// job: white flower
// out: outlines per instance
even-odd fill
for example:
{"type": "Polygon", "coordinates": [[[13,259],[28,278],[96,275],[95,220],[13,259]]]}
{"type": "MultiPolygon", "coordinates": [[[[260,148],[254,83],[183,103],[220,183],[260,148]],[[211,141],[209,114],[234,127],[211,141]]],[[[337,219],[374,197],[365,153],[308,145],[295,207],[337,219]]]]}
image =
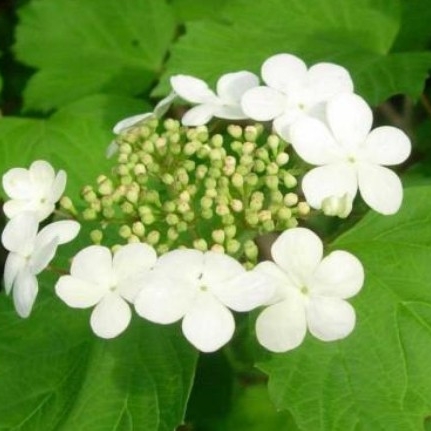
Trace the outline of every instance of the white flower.
{"type": "Polygon", "coordinates": [[[94,245],[81,250],[74,258],[71,266],[70,275],[60,277],[55,287],[57,295],[69,306],[75,308],[87,308],[95,306],[91,316],[90,324],[95,334],[103,338],[112,338],[117,336],[127,328],[131,319],[131,312],[130,307],[126,301],[133,302],[139,289],[137,279],[152,268],[157,259],[156,253],[153,248],[146,244],[136,243],[123,246],[112,256],[111,251],[106,247],[94,245]]]}
{"type": "Polygon", "coordinates": [[[230,73],[221,76],[217,83],[217,95],[212,91],[204,81],[194,77],[186,75],[178,75],[171,77],[171,85],[174,90],[180,97],[189,102],[197,105],[189,110],[182,118],[182,123],[187,126],[197,126],[206,124],[213,117],[225,119],[246,119],[247,115],[243,111],[240,104],[241,98],[246,91],[258,85],[259,81],[258,77],[251,72],[243,71],[230,73]]]}
{"type": "Polygon", "coordinates": [[[352,297],[361,289],[364,279],[363,267],[356,257],[346,251],[334,251],[322,260],[323,252],[322,242],[315,233],[305,228],[296,228],[285,231],[274,243],[271,252],[275,263],[268,261],[258,264],[254,270],[267,275],[270,283],[276,285],[276,292],[270,305],[257,317],[256,330],[258,341],[269,350],[276,352],[284,352],[299,346],[305,337],[307,327],[314,336],[323,341],[332,341],[346,337],[353,330],[355,323],[355,313],[353,307],[344,299],[352,297]]]}
{"type": "Polygon", "coordinates": [[[2,234],[2,242],[5,248],[10,251],[6,260],[4,274],[5,290],[8,295],[13,288],[14,304],[18,314],[22,317],[28,317],[32,308],[38,292],[38,284],[36,276],[45,269],[56,253],[57,246],[73,240],[78,234],[80,227],[79,223],[72,221],[60,221],[49,224],[38,233],[38,218],[34,212],[22,212],[8,222],[2,234]]]}
{"type": "MultiPolygon", "coordinates": [[[[172,103],[177,96],[175,92],[171,92],[171,93],[159,102],[155,107],[153,112],[149,112],[135,115],[121,120],[114,125],[113,130],[113,134],[119,135],[140,124],[142,124],[152,118],[161,118],[169,109],[172,103]]],[[[118,148],[118,143],[114,140],[112,140],[106,151],[106,157],[110,158],[117,152],[118,148]]]]}
{"type": "Polygon", "coordinates": [[[411,143],[406,134],[397,128],[386,126],[376,128],[370,132],[373,119],[371,110],[364,100],[353,94],[338,95],[328,102],[326,110],[327,125],[320,120],[308,118],[301,119],[291,127],[291,142],[298,155],[310,164],[320,166],[308,172],[303,178],[302,186],[307,202],[316,209],[320,209],[325,198],[332,196],[340,197],[347,194],[352,201],[359,190],[364,201],[374,210],[383,214],[392,214],[398,211],[402,201],[402,184],[397,175],[385,166],[397,165],[406,160],[411,150],[411,143]]]}
{"type": "Polygon", "coordinates": [[[234,332],[235,324],[231,309],[237,311],[248,311],[264,303],[273,293],[272,288],[263,282],[266,278],[256,273],[247,272],[238,261],[229,256],[211,251],[203,253],[197,250],[183,249],[172,251],[160,257],[155,268],[146,279],[142,280],[143,287],[136,299],[135,306],[137,313],[141,316],[156,323],[169,324],[182,319],[182,329],[185,336],[198,350],[205,352],[216,351],[230,340],[234,332]]]}
{"type": "Polygon", "coordinates": [[[12,168],[3,175],[3,187],[6,193],[11,199],[4,204],[3,208],[7,217],[11,218],[24,211],[34,211],[37,215],[38,221],[41,221],[48,217],[55,209],[55,204],[60,198],[64,191],[66,184],[66,173],[61,169],[56,175],[53,168],[48,162],[39,160],[32,163],[29,169],[19,168],[12,168]]]}
{"type": "Polygon", "coordinates": [[[254,120],[263,121],[274,120],[273,127],[285,140],[290,141],[289,130],[291,124],[299,118],[305,115],[320,117],[323,111],[325,102],[335,95],[344,92],[353,93],[353,83],[347,70],[340,66],[329,63],[318,63],[307,70],[305,63],[298,57],[288,54],[278,54],[267,59],[263,64],[261,70],[262,77],[267,86],[261,86],[248,90],[243,96],[241,103],[242,108],[246,115],[254,120]]]}

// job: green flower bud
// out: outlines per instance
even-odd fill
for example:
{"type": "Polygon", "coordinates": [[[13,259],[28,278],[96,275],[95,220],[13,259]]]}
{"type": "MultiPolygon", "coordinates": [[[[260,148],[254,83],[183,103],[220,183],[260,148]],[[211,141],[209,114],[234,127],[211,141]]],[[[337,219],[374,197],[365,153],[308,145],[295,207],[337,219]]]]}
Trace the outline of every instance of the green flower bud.
{"type": "Polygon", "coordinates": [[[200,239],[195,239],[193,242],[193,247],[198,250],[204,252],[208,250],[208,245],[204,238],[198,238],[200,239]]]}
{"type": "Polygon", "coordinates": [[[266,232],[271,232],[275,231],[275,224],[273,220],[265,220],[262,224],[263,231],[266,232]]]}
{"type": "Polygon", "coordinates": [[[245,155],[250,155],[254,152],[256,148],[256,144],[252,142],[247,142],[249,141],[245,142],[244,141],[242,148],[242,154],[245,155]]]}
{"type": "Polygon", "coordinates": [[[65,196],[63,196],[60,200],[60,206],[65,210],[71,213],[72,214],[76,215],[77,213],[76,209],[72,201],[69,197],[65,196]]]}
{"type": "Polygon", "coordinates": [[[184,147],[183,151],[186,156],[190,156],[194,154],[198,149],[199,148],[196,144],[197,141],[190,141],[192,142],[187,142],[184,147]]]}
{"type": "Polygon", "coordinates": [[[235,224],[231,224],[233,225],[228,225],[224,227],[224,231],[225,231],[226,238],[231,239],[235,237],[237,229],[236,228],[235,224]]]}
{"type": "Polygon", "coordinates": [[[279,182],[278,177],[275,175],[268,175],[265,179],[265,183],[267,187],[271,190],[278,190],[278,186],[279,182]]]}
{"type": "Polygon", "coordinates": [[[223,136],[219,134],[215,134],[217,135],[212,136],[211,141],[212,146],[215,148],[221,148],[223,145],[223,136]]]}
{"type": "MultiPolygon", "coordinates": [[[[149,140],[147,140],[142,144],[142,148],[146,153],[153,154],[155,151],[156,146],[155,143],[149,140]]],[[[163,138],[158,138],[155,142],[157,143],[157,147],[159,148],[163,146],[166,146],[166,140],[163,138]]]]}
{"type": "Polygon", "coordinates": [[[179,234],[175,228],[171,227],[167,229],[167,238],[171,241],[176,241],[178,239],[179,235],[179,234]]]}
{"type": "Polygon", "coordinates": [[[167,224],[171,226],[175,225],[179,222],[179,218],[177,214],[171,213],[167,215],[165,219],[167,224]]]}
{"type": "Polygon", "coordinates": [[[132,231],[136,236],[141,237],[145,234],[145,227],[143,223],[139,221],[135,222],[134,222],[132,226],[132,231]]]}
{"type": "Polygon", "coordinates": [[[224,230],[218,229],[216,230],[214,230],[211,234],[212,238],[216,243],[223,244],[225,240],[225,234],[224,230]]]}
{"type": "Polygon", "coordinates": [[[238,154],[242,154],[242,151],[243,143],[239,141],[233,141],[230,145],[231,148],[234,152],[238,154]]]}
{"type": "Polygon", "coordinates": [[[288,188],[292,188],[296,187],[297,183],[297,181],[295,177],[291,174],[287,172],[284,175],[283,179],[284,185],[288,188]]]}
{"type": "Polygon", "coordinates": [[[214,188],[212,189],[207,189],[205,192],[205,196],[213,199],[216,198],[218,194],[216,189],[214,188]]]}
{"type": "Polygon", "coordinates": [[[182,216],[184,220],[184,221],[188,222],[192,222],[194,220],[195,216],[194,212],[192,211],[188,211],[184,213],[183,212],[182,216]]]}
{"type": "Polygon", "coordinates": [[[257,159],[258,160],[254,160],[254,164],[253,168],[255,172],[259,173],[263,173],[266,169],[266,165],[264,161],[257,159]]]}
{"type": "Polygon", "coordinates": [[[202,209],[208,209],[212,207],[213,203],[213,199],[207,196],[205,196],[201,198],[200,203],[202,209]]]}
{"type": "Polygon", "coordinates": [[[231,124],[227,127],[227,131],[234,139],[238,139],[242,137],[243,130],[242,129],[240,126],[231,124]]]}
{"type": "Polygon", "coordinates": [[[276,135],[269,135],[267,139],[267,144],[271,150],[275,151],[277,150],[280,143],[280,138],[276,135]]]}
{"type": "Polygon", "coordinates": [[[257,212],[252,210],[248,210],[246,213],[245,218],[246,223],[248,223],[251,227],[256,226],[259,222],[259,218],[257,212]]]}
{"type": "Polygon", "coordinates": [[[236,172],[232,175],[231,179],[232,185],[237,188],[240,189],[242,189],[244,182],[244,177],[238,173],[236,172]]]}
{"type": "Polygon", "coordinates": [[[204,208],[206,209],[202,209],[201,213],[201,217],[206,220],[208,220],[212,219],[214,214],[213,210],[208,208],[209,209],[204,208]]]}
{"type": "Polygon", "coordinates": [[[211,177],[209,178],[207,178],[204,183],[205,188],[210,189],[215,189],[217,186],[217,180],[211,177]]]}
{"type": "Polygon", "coordinates": [[[231,214],[224,214],[222,217],[222,224],[225,226],[234,225],[235,223],[235,217],[231,214]]]}
{"type": "Polygon", "coordinates": [[[282,204],[283,202],[283,194],[278,190],[276,190],[271,193],[271,201],[276,204],[282,204]]]}
{"type": "Polygon", "coordinates": [[[133,150],[131,145],[127,143],[121,143],[119,146],[119,153],[122,154],[128,154],[132,153],[133,150]]]}
{"type": "Polygon", "coordinates": [[[179,233],[186,232],[188,229],[188,224],[184,221],[180,221],[176,226],[176,228],[179,233]]]}
{"type": "Polygon", "coordinates": [[[98,245],[102,242],[103,238],[103,233],[101,230],[95,229],[90,232],[90,236],[91,240],[94,244],[98,245]]]}
{"type": "Polygon", "coordinates": [[[195,174],[197,179],[203,179],[206,175],[208,171],[208,167],[205,165],[198,165],[196,169],[196,170],[195,174]]]}
{"type": "Polygon", "coordinates": [[[145,175],[147,172],[146,166],[141,163],[137,163],[139,164],[136,164],[134,168],[133,167],[134,174],[138,176],[141,175],[145,175]]]}
{"type": "Polygon", "coordinates": [[[183,214],[189,211],[190,211],[190,204],[188,202],[180,201],[177,205],[177,209],[180,214],[183,214]]]}
{"type": "MultiPolygon", "coordinates": [[[[180,142],[181,138],[180,134],[177,132],[173,133],[171,133],[168,138],[170,143],[172,144],[176,144],[180,142]]],[[[161,148],[158,148],[160,154],[162,151],[160,150],[164,150],[163,153],[165,153],[167,148],[165,147],[161,148]]]]}
{"type": "Polygon", "coordinates": [[[283,152],[281,153],[279,153],[276,158],[276,162],[278,166],[282,166],[288,163],[289,159],[289,155],[287,153],[283,152]]]}
{"type": "Polygon", "coordinates": [[[218,204],[215,209],[217,215],[222,216],[226,215],[230,213],[230,211],[227,205],[225,204],[218,204]]]}
{"type": "Polygon", "coordinates": [[[284,197],[283,201],[285,205],[290,207],[296,205],[298,202],[298,195],[294,193],[287,193],[284,197]]]}
{"type": "Polygon", "coordinates": [[[139,243],[141,242],[139,237],[135,235],[132,234],[127,240],[128,243],[130,244],[135,243],[139,243]]]}
{"type": "Polygon", "coordinates": [[[90,220],[95,220],[97,217],[97,213],[94,209],[88,208],[87,208],[83,211],[82,215],[84,219],[85,220],[89,221],[90,220]]]}
{"type": "Polygon", "coordinates": [[[289,208],[285,207],[283,207],[279,209],[277,213],[277,217],[281,220],[285,221],[291,218],[292,216],[292,212],[289,208]]]}
{"type": "Polygon", "coordinates": [[[244,136],[247,141],[255,142],[259,134],[259,133],[258,129],[254,126],[246,126],[244,130],[244,136]]]}
{"type": "Polygon", "coordinates": [[[150,245],[156,245],[160,240],[160,234],[158,231],[154,230],[150,232],[149,232],[147,236],[146,237],[146,242],[150,245]]]}
{"type": "Polygon", "coordinates": [[[122,238],[127,239],[132,235],[132,231],[130,227],[131,226],[126,225],[122,225],[119,229],[118,233],[122,238]]]}
{"type": "Polygon", "coordinates": [[[145,225],[150,225],[155,222],[155,216],[151,213],[147,214],[146,214],[142,216],[141,215],[141,220],[144,224],[145,225]]]}
{"type": "Polygon", "coordinates": [[[166,253],[170,250],[168,244],[158,244],[156,248],[158,254],[161,255],[165,254],[166,253]]]}
{"type": "Polygon", "coordinates": [[[276,175],[279,171],[279,167],[276,163],[272,162],[266,166],[266,173],[270,175],[276,175]]]}
{"type": "Polygon", "coordinates": [[[161,178],[162,182],[167,185],[171,185],[173,184],[175,180],[173,176],[172,175],[168,173],[164,173],[161,178]]]}
{"type": "Polygon", "coordinates": [[[304,216],[308,215],[310,211],[310,206],[305,202],[299,202],[297,207],[299,215],[304,216]]]}
{"type": "Polygon", "coordinates": [[[123,213],[126,214],[133,214],[135,210],[133,204],[129,202],[123,202],[120,207],[123,213]]]}
{"type": "Polygon", "coordinates": [[[133,203],[137,203],[139,199],[139,191],[135,189],[129,189],[126,194],[126,198],[129,202],[133,203]]]}
{"type": "Polygon", "coordinates": [[[223,246],[219,244],[213,244],[211,247],[211,251],[218,252],[216,253],[224,254],[224,252],[225,250],[223,246]]]}
{"type": "Polygon", "coordinates": [[[259,178],[255,173],[250,173],[246,175],[244,179],[246,184],[250,186],[254,187],[258,184],[259,178]]]}
{"type": "Polygon", "coordinates": [[[107,208],[103,208],[102,213],[103,217],[106,219],[111,219],[115,217],[115,212],[114,208],[110,207],[105,207],[107,208]]]}
{"type": "Polygon", "coordinates": [[[240,250],[241,245],[240,242],[235,239],[229,239],[226,244],[226,250],[228,254],[232,255],[236,253],[240,250]]]}
{"type": "Polygon", "coordinates": [[[239,213],[237,212],[241,212],[243,210],[244,206],[242,201],[238,199],[233,199],[230,204],[233,211],[239,213]]]}
{"type": "Polygon", "coordinates": [[[258,248],[254,242],[255,241],[249,240],[247,240],[244,244],[244,252],[247,258],[252,261],[256,261],[258,257],[258,248]]]}

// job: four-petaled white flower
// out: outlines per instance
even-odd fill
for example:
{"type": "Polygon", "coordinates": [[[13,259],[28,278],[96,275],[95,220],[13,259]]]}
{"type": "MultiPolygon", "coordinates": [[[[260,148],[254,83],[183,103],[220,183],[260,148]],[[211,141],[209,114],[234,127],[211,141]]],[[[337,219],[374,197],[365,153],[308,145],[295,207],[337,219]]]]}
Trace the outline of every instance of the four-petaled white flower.
{"type": "Polygon", "coordinates": [[[132,303],[139,289],[138,279],[153,267],[157,259],[156,253],[152,247],[146,244],[138,243],[123,246],[112,256],[111,251],[106,247],[94,245],[81,250],[74,258],[71,266],[70,275],[60,277],[55,288],[57,295],[68,305],[74,308],[87,308],[95,306],[91,316],[90,325],[97,336],[104,338],[112,338],[117,336],[127,328],[131,319],[131,309],[126,301],[132,303]]]}
{"type": "Polygon", "coordinates": [[[250,89],[242,97],[241,106],[246,115],[254,120],[263,121],[274,120],[273,125],[276,132],[282,136],[285,140],[290,141],[289,130],[292,123],[303,116],[321,117],[325,102],[335,95],[341,93],[353,93],[353,82],[347,70],[341,66],[330,63],[318,63],[307,70],[305,63],[299,58],[290,54],[277,54],[267,59],[263,64],[261,70],[262,77],[267,86],[261,86],[250,89]]]}
{"type": "Polygon", "coordinates": [[[46,226],[38,233],[38,219],[35,212],[23,212],[10,219],[2,233],[2,242],[5,248],[10,251],[6,260],[4,273],[5,289],[8,294],[13,290],[13,296],[14,304],[18,314],[24,318],[29,316],[38,292],[38,284],[36,276],[48,265],[55,255],[58,245],[72,241],[77,235],[80,228],[79,222],[71,221],[60,221],[52,223],[46,226]]]}
{"type": "Polygon", "coordinates": [[[170,324],[183,318],[182,329],[185,336],[198,350],[205,352],[213,352],[229,342],[234,332],[235,324],[232,313],[229,309],[242,312],[251,310],[265,303],[273,293],[272,287],[265,283],[266,278],[258,273],[247,272],[238,261],[229,256],[211,251],[203,253],[197,250],[184,249],[172,251],[160,257],[154,269],[147,278],[142,280],[142,289],[135,300],[135,307],[138,314],[151,321],[162,324],[170,324]]]}
{"type": "Polygon", "coordinates": [[[254,271],[268,275],[268,282],[277,288],[269,306],[257,317],[256,330],[258,341],[269,350],[276,352],[285,352],[300,345],[306,334],[307,327],[314,336],[323,341],[332,341],[346,337],[353,330],[355,323],[355,313],[353,307],[344,299],[352,297],[361,289],[364,279],[364,273],[362,265],[356,257],[346,251],[334,251],[324,258],[322,242],[316,234],[306,228],[296,228],[285,231],[274,243],[271,252],[274,262],[267,261],[258,264],[254,271]]]}
{"type": "Polygon", "coordinates": [[[6,193],[11,199],[4,204],[3,209],[7,217],[11,218],[24,211],[34,211],[39,221],[41,221],[48,217],[54,210],[55,204],[60,198],[64,191],[66,184],[66,173],[61,169],[56,175],[53,168],[48,162],[39,160],[32,163],[29,169],[19,168],[12,168],[3,175],[3,187],[6,193]]]}
{"type": "Polygon", "coordinates": [[[360,193],[365,202],[376,211],[386,215],[396,213],[401,205],[403,192],[401,181],[395,173],[386,167],[399,164],[406,160],[411,150],[411,143],[405,133],[394,127],[384,126],[371,130],[373,118],[371,109],[363,99],[353,94],[337,95],[328,102],[326,109],[326,124],[319,120],[305,117],[293,125],[290,132],[292,145],[300,157],[310,164],[319,166],[304,175],[302,186],[307,202],[316,209],[320,209],[323,201],[330,196],[343,197],[346,193],[352,201],[360,188],[360,193]]]}
{"type": "Polygon", "coordinates": [[[176,75],[172,77],[170,81],[173,89],[181,98],[189,102],[197,105],[186,112],[182,119],[182,123],[187,126],[197,126],[206,124],[213,117],[228,119],[246,119],[247,115],[243,111],[240,104],[241,99],[244,93],[251,88],[256,87],[259,83],[258,77],[253,73],[246,71],[239,71],[241,72],[229,73],[221,76],[217,83],[217,95],[212,91],[205,82],[197,78],[186,75],[176,75]]]}
{"type": "MultiPolygon", "coordinates": [[[[142,124],[151,119],[156,118],[160,119],[169,109],[172,103],[177,96],[175,92],[171,92],[168,96],[158,102],[158,103],[155,107],[153,112],[150,112],[134,115],[121,120],[114,125],[113,130],[113,134],[119,135],[138,125],[142,124]]],[[[115,154],[118,149],[118,145],[116,140],[112,140],[106,151],[106,157],[110,158],[115,154]]]]}

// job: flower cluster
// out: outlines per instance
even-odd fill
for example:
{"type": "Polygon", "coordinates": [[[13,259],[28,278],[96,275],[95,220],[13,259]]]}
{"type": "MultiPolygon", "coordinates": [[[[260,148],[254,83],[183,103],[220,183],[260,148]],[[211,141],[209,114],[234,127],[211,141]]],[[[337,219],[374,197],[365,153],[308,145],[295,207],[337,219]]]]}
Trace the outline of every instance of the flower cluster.
{"type": "Polygon", "coordinates": [[[77,236],[80,226],[76,221],[60,221],[49,224],[38,232],[40,222],[51,215],[66,186],[66,172],[60,171],[56,174],[50,164],[44,161],[34,161],[28,170],[23,168],[12,168],[3,177],[3,187],[6,193],[11,199],[6,202],[3,207],[5,213],[10,219],[3,231],[1,239],[3,245],[9,252],[6,260],[4,272],[5,288],[7,295],[13,290],[13,300],[18,314],[22,317],[28,317],[32,308],[38,292],[38,284],[36,276],[47,267],[55,255],[58,245],[71,241],[77,236]]]}
{"type": "MultiPolygon", "coordinates": [[[[271,352],[285,352],[300,345],[308,331],[323,342],[345,338],[355,328],[355,310],[346,300],[358,293],[364,282],[364,269],[358,258],[345,251],[333,251],[324,257],[322,241],[313,231],[297,225],[307,222],[318,210],[329,216],[348,217],[353,209],[357,193],[374,210],[386,215],[397,212],[402,202],[402,185],[397,175],[386,167],[403,163],[411,152],[410,140],[401,130],[387,126],[372,129],[372,111],[365,101],[354,93],[353,82],[346,68],[330,63],[319,63],[308,68],[302,60],[290,54],[277,54],[262,63],[261,78],[248,71],[229,72],[219,78],[214,92],[203,80],[186,74],[171,77],[172,92],[156,106],[154,112],[139,114],[121,121],[114,126],[115,139],[108,147],[108,156],[117,155],[111,173],[99,175],[96,186],[88,185],[82,189],[83,204],[75,205],[68,196],[61,199],[62,210],[90,225],[92,245],[81,250],[73,259],[69,275],[60,276],[55,288],[56,294],[68,305],[75,308],[93,308],[90,326],[99,337],[113,338],[125,331],[131,320],[133,308],[140,317],[159,324],[169,324],[180,321],[184,335],[199,351],[212,352],[227,344],[235,332],[234,312],[245,312],[260,308],[255,325],[257,341],[271,352]],[[180,99],[193,105],[180,120],[161,118],[180,99]],[[260,255],[256,240],[267,233],[277,233],[266,260],[260,255]],[[206,127],[213,117],[242,123],[225,125],[221,121],[206,127]]],[[[55,222],[38,232],[38,223],[50,214],[64,189],[65,173],[55,173],[46,162],[35,162],[29,170],[13,169],[3,177],[4,190],[13,199],[4,205],[6,214],[12,218],[3,232],[2,242],[10,252],[5,271],[6,291],[13,289],[16,308],[21,316],[29,315],[37,290],[36,275],[49,264],[58,245],[71,240],[78,232],[79,224],[71,221],[55,222]]]]}

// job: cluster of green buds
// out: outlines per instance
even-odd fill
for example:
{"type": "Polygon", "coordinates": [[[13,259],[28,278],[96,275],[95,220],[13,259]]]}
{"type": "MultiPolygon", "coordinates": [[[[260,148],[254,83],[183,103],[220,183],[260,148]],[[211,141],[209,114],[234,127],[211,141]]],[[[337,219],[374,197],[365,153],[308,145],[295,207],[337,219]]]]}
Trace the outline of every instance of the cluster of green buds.
{"type": "Polygon", "coordinates": [[[211,134],[206,126],[191,128],[183,127],[177,120],[167,119],[162,122],[156,119],[152,119],[131,129],[117,137],[118,150],[117,162],[110,175],[100,175],[97,179],[97,186],[86,186],[81,193],[86,206],[81,215],[85,220],[93,220],[99,224],[91,233],[92,241],[97,244],[102,241],[108,229],[110,239],[114,231],[124,242],[145,242],[154,246],[160,254],[181,247],[192,247],[202,251],[211,250],[227,253],[243,262],[246,267],[252,267],[258,260],[258,250],[254,240],[257,236],[274,231],[281,231],[296,226],[298,217],[305,217],[311,208],[304,202],[300,202],[296,192],[298,167],[292,166],[287,149],[288,144],[275,135],[267,133],[260,124],[247,126],[230,125],[221,133],[211,134]]]}

